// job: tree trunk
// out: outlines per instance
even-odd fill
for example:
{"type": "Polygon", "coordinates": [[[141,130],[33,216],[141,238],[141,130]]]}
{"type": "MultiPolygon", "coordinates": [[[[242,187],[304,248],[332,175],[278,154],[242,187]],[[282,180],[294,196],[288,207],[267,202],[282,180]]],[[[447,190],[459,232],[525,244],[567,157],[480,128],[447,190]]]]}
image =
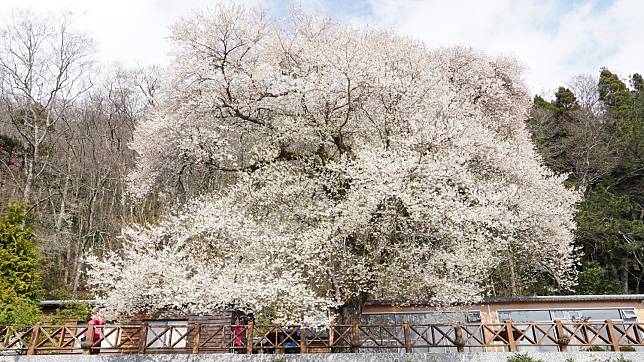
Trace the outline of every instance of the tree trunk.
{"type": "Polygon", "coordinates": [[[83,246],[84,245],[80,244],[75,258],[74,267],[74,277],[72,289],[72,295],[75,300],[77,297],[78,288],[80,284],[80,279],[82,263],[82,259],[84,254],[83,251],[83,246]]]}
{"type": "Polygon", "coordinates": [[[366,293],[360,293],[359,295],[353,296],[347,300],[344,304],[336,309],[336,317],[335,324],[340,325],[350,325],[356,322],[360,322],[361,312],[362,314],[362,309],[368,297],[366,293]]]}
{"type": "Polygon", "coordinates": [[[623,277],[622,275],[623,283],[623,290],[624,294],[628,294],[629,292],[629,272],[628,268],[629,264],[629,260],[628,256],[624,256],[622,260],[622,269],[623,277]]]}
{"type": "Polygon", "coordinates": [[[23,195],[22,200],[25,204],[29,204],[32,189],[32,185],[34,181],[34,165],[36,162],[39,150],[39,145],[37,142],[38,128],[35,124],[35,129],[36,135],[32,149],[33,154],[29,157],[25,158],[27,160],[26,169],[26,177],[25,184],[23,190],[23,195]]]}
{"type": "Polygon", "coordinates": [[[640,272],[638,277],[636,279],[636,284],[634,288],[634,293],[636,294],[640,294],[640,289],[641,279],[642,273],[640,272]]]}
{"type": "Polygon", "coordinates": [[[509,268],[510,290],[512,296],[517,296],[518,294],[517,280],[517,276],[515,268],[515,264],[514,253],[512,248],[510,245],[509,252],[509,258],[508,262],[509,268]]]}
{"type": "Polygon", "coordinates": [[[342,333],[348,331],[350,336],[349,340],[352,342],[347,343],[346,339],[336,342],[332,348],[332,352],[350,352],[355,353],[359,352],[359,332],[356,327],[360,322],[363,307],[367,299],[368,295],[362,292],[361,293],[346,300],[344,304],[335,310],[335,323],[336,333],[338,332],[342,333]]]}
{"type": "Polygon", "coordinates": [[[71,178],[70,172],[71,172],[69,163],[68,162],[67,171],[63,187],[63,189],[61,192],[61,198],[58,217],[56,219],[55,224],[57,236],[59,236],[62,230],[66,212],[66,200],[70,182],[71,178]]]}

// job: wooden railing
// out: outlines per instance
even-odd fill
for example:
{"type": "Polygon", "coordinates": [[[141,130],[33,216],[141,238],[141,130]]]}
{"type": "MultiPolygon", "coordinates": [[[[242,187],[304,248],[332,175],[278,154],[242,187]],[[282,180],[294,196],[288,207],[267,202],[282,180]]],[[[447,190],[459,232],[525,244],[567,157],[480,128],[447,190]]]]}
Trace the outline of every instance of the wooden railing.
{"type": "Polygon", "coordinates": [[[602,322],[575,322],[558,321],[538,323],[467,324],[450,325],[437,324],[351,325],[333,325],[321,327],[266,325],[227,325],[203,323],[191,323],[160,326],[154,323],[130,324],[111,324],[96,326],[83,324],[55,325],[37,324],[31,328],[21,330],[11,327],[0,328],[1,347],[0,355],[15,354],[127,354],[184,353],[189,354],[212,353],[296,353],[381,352],[416,352],[439,351],[449,352],[500,351],[549,351],[598,350],[615,351],[644,350],[644,324],[606,321],[602,322]],[[96,340],[93,335],[101,335],[96,340]]]}

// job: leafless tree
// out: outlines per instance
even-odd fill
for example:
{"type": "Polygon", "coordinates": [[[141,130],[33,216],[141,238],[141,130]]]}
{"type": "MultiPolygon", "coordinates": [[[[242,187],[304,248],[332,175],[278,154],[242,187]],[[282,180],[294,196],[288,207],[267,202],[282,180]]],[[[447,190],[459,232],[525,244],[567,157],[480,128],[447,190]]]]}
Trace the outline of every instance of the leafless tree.
{"type": "Polygon", "coordinates": [[[598,79],[597,77],[590,74],[579,74],[571,78],[568,83],[568,88],[574,93],[581,108],[590,111],[595,116],[600,116],[604,110],[604,105],[599,98],[599,94],[597,89],[598,79]]]}
{"type": "Polygon", "coordinates": [[[92,41],[89,37],[72,29],[70,18],[36,14],[29,12],[16,12],[0,32],[0,69],[2,73],[3,105],[15,133],[24,146],[23,158],[22,201],[31,202],[34,184],[47,168],[50,161],[50,153],[43,146],[66,110],[89,88],[90,84],[86,76],[92,64],[90,57],[93,51],[92,41]]]}

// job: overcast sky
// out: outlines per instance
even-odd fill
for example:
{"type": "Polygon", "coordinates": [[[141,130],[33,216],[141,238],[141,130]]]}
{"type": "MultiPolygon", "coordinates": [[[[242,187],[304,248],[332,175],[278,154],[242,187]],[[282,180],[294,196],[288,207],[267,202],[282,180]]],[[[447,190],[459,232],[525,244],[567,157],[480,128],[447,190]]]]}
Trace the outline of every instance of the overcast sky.
{"type": "MultiPolygon", "coordinates": [[[[603,65],[625,77],[635,72],[644,73],[644,0],[473,0],[469,1],[449,0],[242,0],[236,2],[267,5],[276,16],[285,14],[290,3],[298,5],[309,11],[327,14],[342,22],[383,27],[423,40],[433,46],[468,45],[493,54],[501,53],[516,56],[526,67],[526,80],[533,93],[547,93],[568,80],[573,75],[583,73],[597,74],[603,65]]],[[[181,17],[189,15],[192,10],[212,6],[216,0],[0,0],[0,12],[10,14],[13,8],[31,8],[37,11],[70,11],[75,14],[77,27],[90,33],[96,41],[99,60],[107,63],[120,62],[130,65],[167,64],[168,45],[165,38],[168,34],[168,26],[181,17]]]]}

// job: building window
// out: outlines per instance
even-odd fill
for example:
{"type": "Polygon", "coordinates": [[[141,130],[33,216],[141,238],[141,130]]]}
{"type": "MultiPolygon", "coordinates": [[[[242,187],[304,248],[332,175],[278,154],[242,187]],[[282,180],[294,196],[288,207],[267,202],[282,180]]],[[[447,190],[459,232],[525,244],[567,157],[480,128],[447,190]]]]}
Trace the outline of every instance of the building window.
{"type": "Polygon", "coordinates": [[[537,322],[544,321],[551,321],[551,315],[549,310],[514,310],[510,311],[499,311],[499,322],[511,321],[517,323],[537,322]]]}
{"type": "Polygon", "coordinates": [[[472,310],[474,311],[468,311],[466,316],[467,318],[467,322],[470,323],[480,323],[482,320],[481,316],[481,312],[476,310],[472,310]]]}
{"type": "MultiPolygon", "coordinates": [[[[481,322],[481,312],[476,310],[468,311],[447,311],[392,313],[363,313],[361,317],[363,328],[371,328],[376,332],[379,324],[385,326],[395,334],[398,340],[404,340],[402,324],[406,322],[411,325],[410,338],[415,342],[411,344],[423,344],[428,343],[436,346],[430,347],[414,347],[413,352],[456,352],[457,348],[449,341],[456,337],[453,326],[455,323],[464,324],[468,323],[477,324],[481,322]],[[434,325],[431,329],[428,325],[434,325]]],[[[405,348],[392,348],[370,349],[365,348],[365,351],[374,352],[404,352],[405,348]]],[[[484,347],[467,347],[467,352],[483,351],[484,347]]],[[[471,331],[476,331],[477,337],[482,339],[482,331],[476,328],[471,331]]],[[[382,341],[386,343],[395,343],[394,339],[382,341]]],[[[375,346],[376,342],[370,344],[375,346]]]]}
{"type": "Polygon", "coordinates": [[[633,323],[637,322],[637,317],[636,313],[634,309],[630,308],[631,309],[620,309],[621,314],[622,318],[625,322],[633,322],[633,323]]]}
{"type": "MultiPolygon", "coordinates": [[[[567,347],[569,351],[582,350],[587,350],[592,347],[579,347],[574,345],[589,343],[604,348],[609,337],[607,331],[602,327],[604,320],[611,320],[618,325],[638,322],[634,308],[607,308],[603,309],[557,309],[535,310],[508,310],[498,311],[499,322],[511,321],[519,332],[519,336],[525,337],[521,342],[517,342],[518,350],[545,351],[556,351],[560,348],[544,337],[544,331],[548,328],[532,328],[530,324],[549,323],[560,319],[563,323],[577,322],[590,322],[590,326],[577,337],[572,338],[571,342],[572,346],[567,347]],[[534,346],[530,341],[544,340],[550,345],[534,346]]],[[[630,329],[622,327],[635,341],[641,338],[639,329],[630,329]]],[[[617,337],[622,339],[622,331],[616,330],[617,337]]],[[[556,333],[556,330],[549,330],[549,333],[556,333]]],[[[555,341],[560,336],[552,336],[555,341]]]]}
{"type": "Polygon", "coordinates": [[[362,313],[361,320],[361,324],[401,324],[405,322],[412,324],[451,324],[456,322],[465,323],[477,323],[481,321],[481,312],[477,310],[463,311],[455,312],[451,311],[439,312],[385,313],[362,313]]]}
{"type": "Polygon", "coordinates": [[[516,323],[547,322],[558,320],[567,321],[603,321],[607,320],[637,322],[637,317],[633,308],[608,308],[604,309],[557,309],[535,310],[506,310],[498,311],[499,322],[511,321],[516,323]]]}

